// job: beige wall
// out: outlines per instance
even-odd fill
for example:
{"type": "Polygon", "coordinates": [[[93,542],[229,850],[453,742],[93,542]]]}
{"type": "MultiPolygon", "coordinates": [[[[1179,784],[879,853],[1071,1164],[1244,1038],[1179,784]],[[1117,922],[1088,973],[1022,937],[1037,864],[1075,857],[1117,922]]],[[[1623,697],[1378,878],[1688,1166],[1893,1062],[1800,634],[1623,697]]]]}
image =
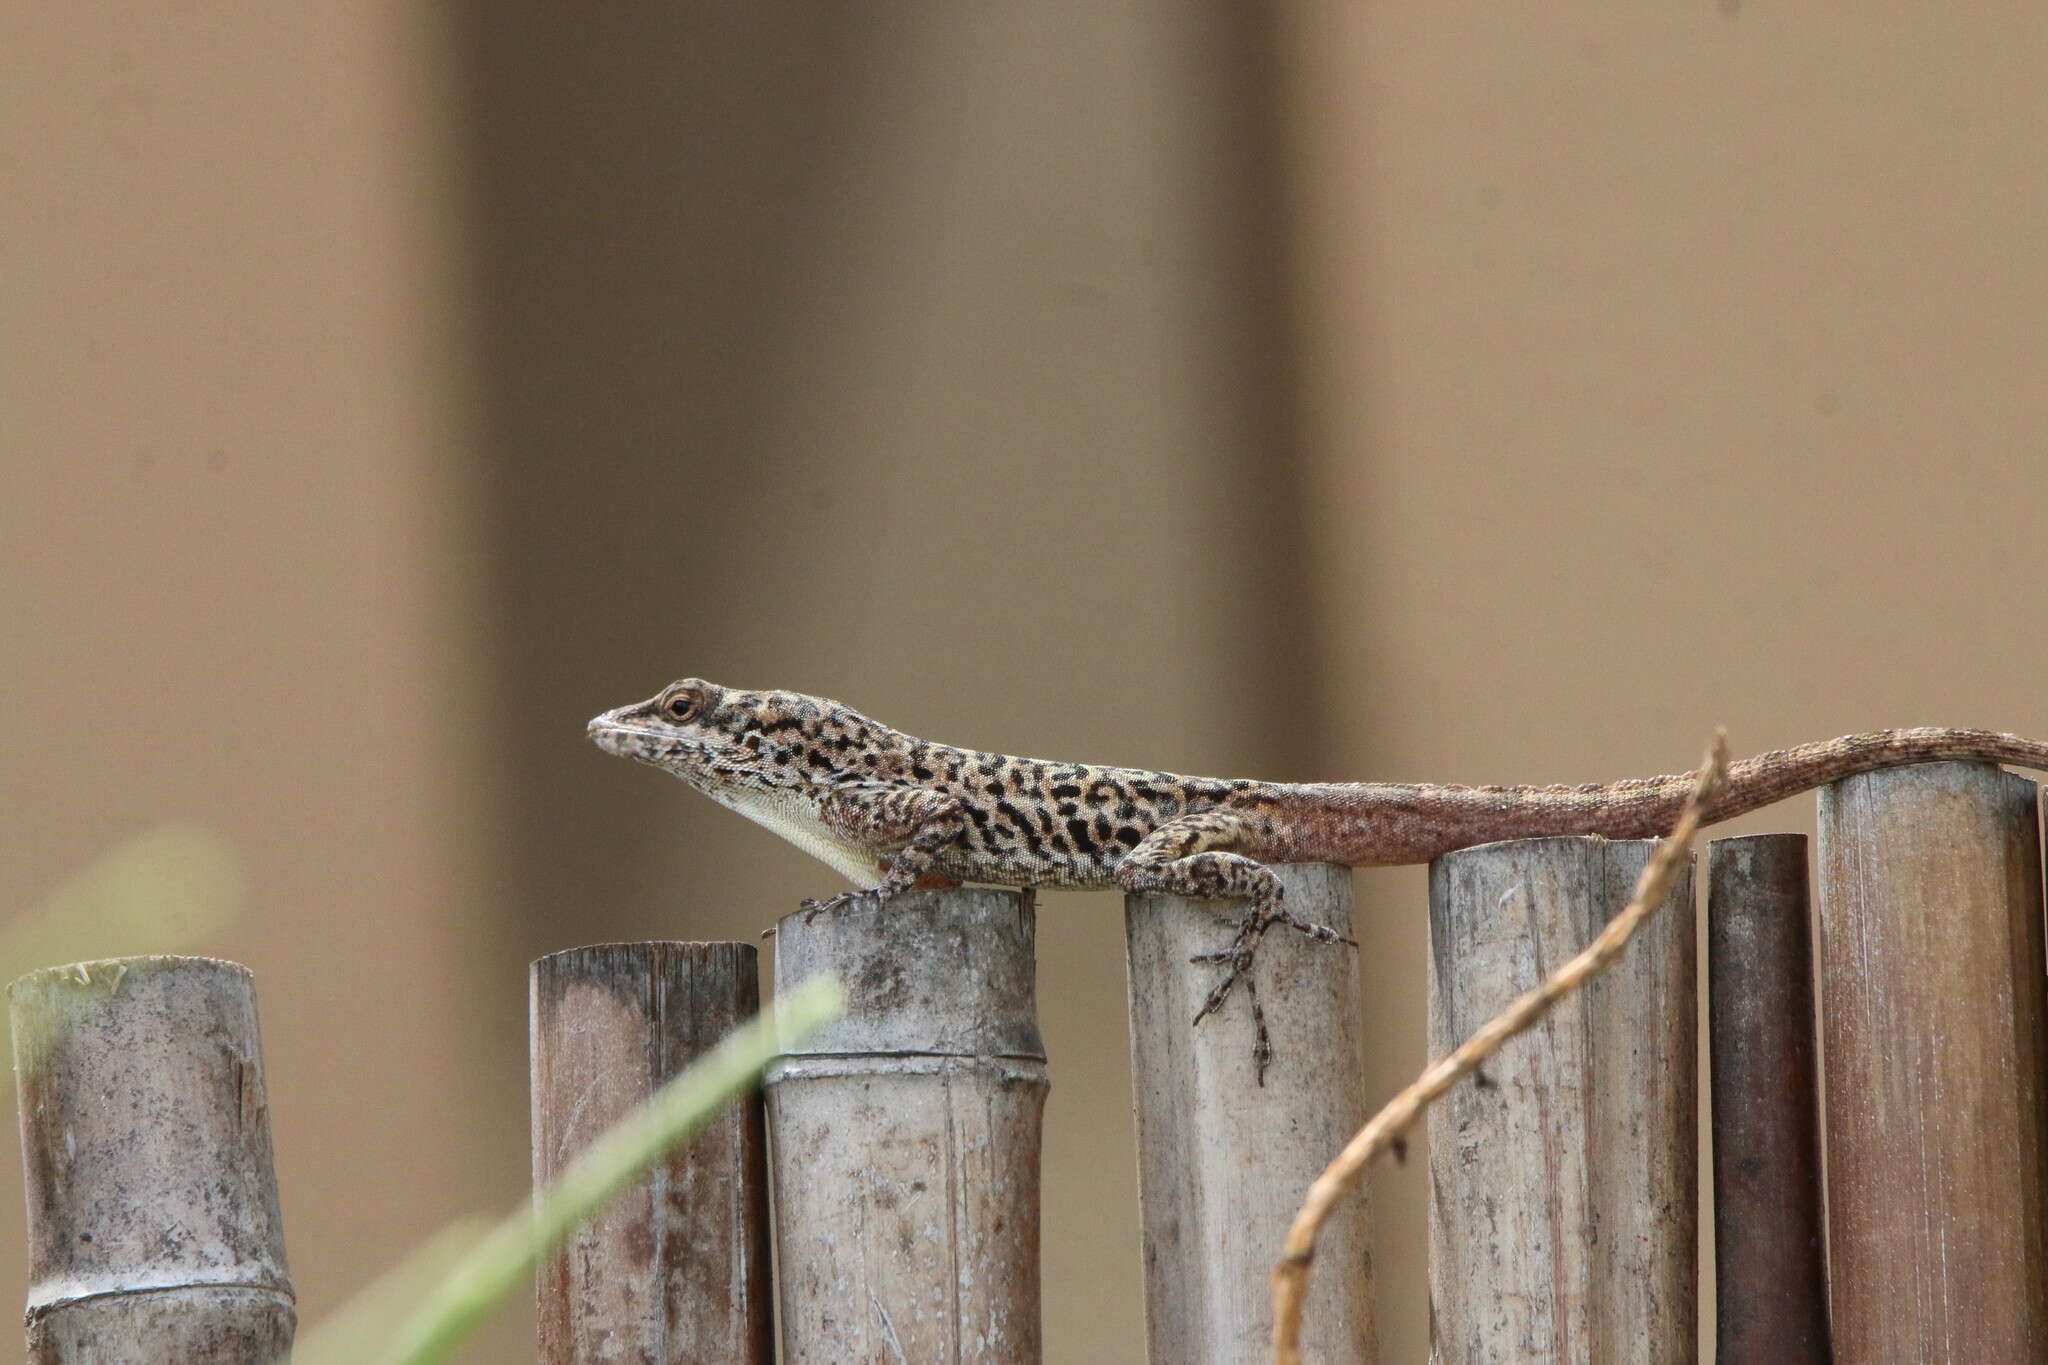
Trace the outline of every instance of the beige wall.
{"type": "MultiPolygon", "coordinates": [[[[1684,768],[1717,722],[1741,753],[1860,728],[1946,722],[2048,734],[2048,637],[2038,627],[2048,555],[2039,525],[2048,489],[2048,388],[2040,380],[2048,319],[2048,183],[2040,174],[2048,94],[2037,77],[2044,18],[2020,6],[1937,11],[1890,3],[1843,15],[1727,2],[1717,6],[1300,5],[1285,22],[1305,428],[1319,626],[1331,644],[1322,703],[1329,769],[1396,779],[1571,782],[1684,768]]],[[[1422,876],[1404,870],[1361,874],[1362,919],[1386,926],[1371,958],[1391,970],[1366,1002],[1382,1040],[1369,1090],[1387,1093],[1421,1057],[1422,876]]],[[[1412,1243],[1383,1238],[1379,1262],[1389,1361],[1422,1359],[1424,1266],[1412,1243]]],[[[1426,1180],[1415,1165],[1379,1177],[1383,1230],[1417,1226],[1426,1180]]],[[[1810,829],[1810,799],[1743,820],[1740,830],[1810,829]]]]}
{"type": "MultiPolygon", "coordinates": [[[[167,817],[197,818],[235,840],[248,866],[247,914],[204,949],[256,970],[292,1265],[313,1314],[452,1215],[510,1203],[523,1155],[516,960],[498,948],[501,860],[484,822],[494,769],[477,709],[479,537],[468,473],[455,461],[471,402],[457,309],[462,253],[441,112],[445,64],[421,6],[306,7],[214,5],[8,6],[0,18],[0,427],[7,439],[0,508],[1,809],[0,914],[20,911],[96,852],[167,817]]],[[[22,1288],[18,1181],[0,1181],[4,1294],[17,1303],[22,1288]]]]}
{"type": "MultiPolygon", "coordinates": [[[[943,740],[1207,771],[1452,780],[1579,780],[1683,767],[1716,722],[1743,751],[1869,725],[1942,721],[2048,733],[2038,632],[2047,198],[2033,12],[1864,10],[1853,25],[1750,7],[1287,5],[1266,21],[1175,5],[427,6],[396,1],[312,12],[257,6],[21,7],[1,18],[0,405],[9,442],[0,520],[4,908],[25,904],[101,846],[166,814],[198,814],[238,840],[253,873],[250,915],[211,945],[258,971],[294,1266],[312,1316],[447,1215],[510,1204],[523,1184],[523,962],[540,951],[613,936],[746,937],[832,875],[669,782],[589,751],[581,719],[681,674],[826,692],[943,740]]],[[[1116,901],[1088,895],[1043,904],[1041,994],[1053,1066],[1046,1221],[1049,1359],[1125,1361],[1140,1341],[1130,1159],[1124,1037],[1116,901]]],[[[1421,1061],[1420,875],[1362,873],[1376,1094],[1421,1061]]],[[[1381,1175],[1385,1358],[1421,1358],[1420,1170],[1381,1175]]],[[[513,1358],[518,1323],[478,1358],[513,1358]]]]}

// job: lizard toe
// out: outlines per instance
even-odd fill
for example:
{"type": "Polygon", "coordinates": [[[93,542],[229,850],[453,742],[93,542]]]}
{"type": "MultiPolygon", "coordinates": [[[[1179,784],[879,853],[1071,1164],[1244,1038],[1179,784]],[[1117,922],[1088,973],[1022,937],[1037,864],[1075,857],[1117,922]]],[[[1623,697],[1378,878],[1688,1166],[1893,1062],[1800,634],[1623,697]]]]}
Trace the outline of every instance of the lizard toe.
{"type": "Polygon", "coordinates": [[[1330,927],[1310,922],[1281,911],[1275,917],[1277,921],[1318,942],[1328,944],[1345,944],[1354,947],[1358,946],[1356,939],[1340,934],[1330,927]]]}
{"type": "Polygon", "coordinates": [[[1245,964],[1235,963],[1219,982],[1214,986],[1191,1022],[1191,1026],[1196,1026],[1222,1006],[1239,981],[1245,977],[1245,964]]]}
{"type": "Polygon", "coordinates": [[[858,890],[837,893],[827,898],[806,898],[799,903],[799,910],[804,913],[806,923],[812,922],[820,913],[839,910],[860,900],[870,893],[858,890]]]}

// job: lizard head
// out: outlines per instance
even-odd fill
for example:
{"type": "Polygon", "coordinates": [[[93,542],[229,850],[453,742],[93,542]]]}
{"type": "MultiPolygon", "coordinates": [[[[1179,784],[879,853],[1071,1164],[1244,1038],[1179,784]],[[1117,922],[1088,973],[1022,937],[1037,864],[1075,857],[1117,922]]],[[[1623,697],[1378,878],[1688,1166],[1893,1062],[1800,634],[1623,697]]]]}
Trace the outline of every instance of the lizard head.
{"type": "Polygon", "coordinates": [[[656,766],[711,794],[743,787],[757,790],[823,788],[846,766],[846,751],[887,731],[840,703],[792,692],[729,689],[698,679],[684,679],[669,685],[650,699],[606,712],[588,723],[588,735],[604,751],[656,766]]]}

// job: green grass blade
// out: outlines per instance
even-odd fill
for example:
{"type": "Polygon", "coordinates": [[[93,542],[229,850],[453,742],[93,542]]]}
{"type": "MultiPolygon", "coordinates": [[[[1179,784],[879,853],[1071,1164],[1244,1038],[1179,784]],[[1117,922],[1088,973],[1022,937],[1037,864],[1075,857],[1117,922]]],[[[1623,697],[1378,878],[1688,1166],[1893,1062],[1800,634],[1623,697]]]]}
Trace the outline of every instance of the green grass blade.
{"type": "MultiPolygon", "coordinates": [[[[172,952],[215,933],[236,916],[241,891],[241,866],[231,847],[217,836],[197,827],[172,824],[147,832],[107,852],[31,909],[0,924],[0,981],[14,981],[39,969],[68,964],[80,981],[90,981],[107,959],[146,957],[172,952]]],[[[69,1023],[61,1014],[45,1018],[23,1038],[14,1039],[17,1068],[36,1065],[41,1051],[65,1035],[69,1023]]],[[[72,1000],[73,1007],[85,1008],[89,996],[72,1000]]]]}
{"type": "MultiPolygon", "coordinates": [[[[426,1288],[417,1308],[396,1331],[394,1343],[381,1354],[368,1355],[360,1342],[353,1346],[353,1360],[373,1359],[392,1365],[437,1365],[508,1295],[529,1282],[534,1265],[577,1226],[756,1081],[765,1067],[790,1043],[840,1014],[843,994],[835,982],[821,976],[777,997],[771,1009],[744,1025],[632,1113],[594,1140],[548,1189],[539,1192],[532,1206],[496,1224],[436,1283],[426,1288]]],[[[397,1296],[405,1286],[379,1282],[397,1296]]]]}
{"type": "Polygon", "coordinates": [[[321,1322],[315,1330],[301,1336],[291,1355],[291,1365],[360,1365],[389,1344],[395,1322],[409,1319],[418,1309],[423,1296],[480,1243],[492,1226],[487,1218],[465,1218],[447,1225],[321,1322]]]}
{"type": "Polygon", "coordinates": [[[232,849],[220,837],[196,826],[172,824],[156,828],[110,850],[34,907],[0,925],[0,981],[40,967],[118,956],[135,956],[172,952],[217,932],[235,916],[241,894],[241,867],[232,849]]]}

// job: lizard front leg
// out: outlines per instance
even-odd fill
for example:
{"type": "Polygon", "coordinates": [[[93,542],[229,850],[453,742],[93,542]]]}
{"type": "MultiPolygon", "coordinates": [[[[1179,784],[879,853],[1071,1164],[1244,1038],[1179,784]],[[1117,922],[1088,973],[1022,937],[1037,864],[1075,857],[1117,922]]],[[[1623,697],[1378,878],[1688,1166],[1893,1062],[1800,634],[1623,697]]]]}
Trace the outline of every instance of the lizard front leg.
{"type": "Polygon", "coordinates": [[[936,856],[959,838],[966,824],[965,809],[957,798],[930,790],[861,782],[833,788],[820,803],[820,817],[831,831],[886,863],[886,873],[873,889],[842,892],[829,898],[804,900],[802,908],[814,914],[871,894],[884,900],[914,888],[930,869],[936,856]]]}
{"type": "Polygon", "coordinates": [[[1195,963],[1224,963],[1228,968],[1191,1021],[1196,1024],[1220,1007],[1240,981],[1244,985],[1255,1025],[1254,1061],[1259,1083],[1273,1054],[1251,967],[1266,930],[1281,923],[1320,942],[1356,944],[1328,927],[1305,921],[1284,909],[1284,888],[1270,868],[1231,849],[1244,839],[1244,825],[1234,813],[1220,810],[1178,817],[1156,828],[1120,862],[1115,876],[1125,891],[1206,899],[1243,899],[1250,903],[1236,922],[1234,940],[1223,950],[1190,958],[1195,963]]]}

